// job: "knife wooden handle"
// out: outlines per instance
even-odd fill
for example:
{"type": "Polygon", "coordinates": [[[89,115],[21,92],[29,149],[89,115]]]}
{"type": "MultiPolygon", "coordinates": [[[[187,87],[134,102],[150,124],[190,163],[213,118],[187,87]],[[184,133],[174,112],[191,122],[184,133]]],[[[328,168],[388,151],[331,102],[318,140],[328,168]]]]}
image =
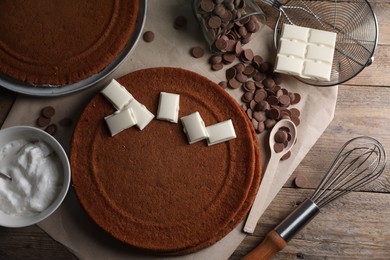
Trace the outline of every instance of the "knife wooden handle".
{"type": "Polygon", "coordinates": [[[287,242],[274,230],[273,230],[268,233],[267,234],[264,240],[253,250],[245,256],[244,255],[243,260],[266,260],[268,259],[277,252],[281,250],[286,246],[287,242]]]}

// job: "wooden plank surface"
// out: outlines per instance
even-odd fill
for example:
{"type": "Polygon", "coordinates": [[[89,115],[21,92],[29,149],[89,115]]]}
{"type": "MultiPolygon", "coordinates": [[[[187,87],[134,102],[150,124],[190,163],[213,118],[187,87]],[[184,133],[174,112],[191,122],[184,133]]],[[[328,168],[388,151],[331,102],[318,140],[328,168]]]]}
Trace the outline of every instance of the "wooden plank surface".
{"type": "MultiPolygon", "coordinates": [[[[390,148],[390,19],[390,0],[377,0],[370,1],[377,16],[380,33],[374,63],[353,79],[340,86],[335,116],[331,124],[302,162],[260,220],[254,234],[247,237],[231,257],[231,259],[239,259],[261,242],[267,232],[277,224],[304,199],[312,193],[332,160],[338,148],[348,139],[360,135],[368,135],[378,138],[386,147],[390,148]],[[293,181],[297,175],[305,175],[309,181],[309,188],[305,189],[294,188],[293,181]]],[[[390,171],[388,166],[380,179],[359,192],[354,192],[329,205],[289,243],[285,249],[275,255],[275,259],[390,259],[390,171]]],[[[52,239],[36,226],[26,228],[16,229],[0,228],[0,259],[76,259],[66,248],[52,239]]],[[[17,94],[15,94],[0,88],[0,126],[5,118],[17,94]]],[[[261,4],[269,17],[278,13],[273,9],[261,4]]],[[[267,23],[273,23],[271,18],[267,23]]]]}

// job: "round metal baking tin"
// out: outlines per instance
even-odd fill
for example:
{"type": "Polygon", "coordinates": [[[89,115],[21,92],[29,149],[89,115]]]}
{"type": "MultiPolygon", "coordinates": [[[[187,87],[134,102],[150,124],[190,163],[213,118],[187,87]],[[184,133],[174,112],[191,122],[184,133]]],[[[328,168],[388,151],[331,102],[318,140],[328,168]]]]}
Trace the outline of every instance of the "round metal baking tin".
{"type": "Polygon", "coordinates": [[[44,85],[36,85],[36,86],[18,81],[4,74],[0,73],[0,86],[12,91],[23,94],[34,96],[41,96],[50,97],[68,94],[95,86],[99,84],[113,73],[130,55],[139,40],[144,25],[147,7],[147,0],[140,0],[138,14],[133,34],[124,48],[116,58],[106,67],[102,71],[76,83],[62,86],[44,85]]]}

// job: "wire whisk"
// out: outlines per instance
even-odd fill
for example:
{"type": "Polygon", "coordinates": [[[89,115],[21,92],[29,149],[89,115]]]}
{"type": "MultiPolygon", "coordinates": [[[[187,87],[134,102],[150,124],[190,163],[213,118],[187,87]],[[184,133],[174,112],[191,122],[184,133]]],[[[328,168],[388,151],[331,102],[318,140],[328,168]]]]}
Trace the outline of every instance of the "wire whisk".
{"type": "Polygon", "coordinates": [[[356,190],[378,178],[383,172],[385,168],[387,159],[386,152],[382,144],[374,138],[366,136],[360,136],[347,141],[341,148],[319,185],[311,197],[302,202],[296,209],[275,228],[267,234],[265,240],[243,259],[267,259],[275,253],[285,247],[287,242],[312,219],[317,215],[322,207],[342,196],[352,191],[356,190]]]}

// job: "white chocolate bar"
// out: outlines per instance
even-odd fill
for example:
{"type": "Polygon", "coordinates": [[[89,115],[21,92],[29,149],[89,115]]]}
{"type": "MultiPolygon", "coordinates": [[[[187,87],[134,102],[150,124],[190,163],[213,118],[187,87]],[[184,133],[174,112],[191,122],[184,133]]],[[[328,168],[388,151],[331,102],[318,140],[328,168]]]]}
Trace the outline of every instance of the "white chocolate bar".
{"type": "Polygon", "coordinates": [[[315,78],[321,80],[325,80],[329,81],[331,75],[333,59],[335,49],[337,34],[333,32],[319,30],[292,25],[284,24],[282,30],[277,58],[276,57],[275,71],[277,72],[294,75],[304,78],[315,78]]]}
{"type": "Polygon", "coordinates": [[[232,120],[230,119],[225,121],[206,127],[206,130],[208,134],[207,142],[209,146],[230,140],[236,138],[236,134],[234,129],[232,120]]]}
{"type": "Polygon", "coordinates": [[[121,110],[127,105],[134,99],[132,95],[126,90],[126,88],[121,85],[115,80],[113,79],[110,83],[110,84],[105,87],[101,92],[112,104],[117,110],[121,110]]]}
{"type": "Polygon", "coordinates": [[[141,130],[142,130],[151,122],[154,117],[154,115],[142,104],[135,99],[133,99],[126,107],[126,108],[130,108],[133,112],[137,127],[141,130]]]}
{"type": "Polygon", "coordinates": [[[161,92],[160,94],[158,110],[156,119],[165,120],[171,122],[176,123],[178,122],[179,106],[179,99],[181,97],[177,94],[169,93],[165,92],[161,92]]]}
{"type": "Polygon", "coordinates": [[[206,129],[204,122],[199,113],[200,112],[195,112],[191,114],[186,116],[185,116],[180,119],[184,127],[183,130],[186,133],[189,144],[192,144],[201,140],[203,140],[207,138],[208,137],[206,129]]]}
{"type": "Polygon", "coordinates": [[[116,111],[116,112],[104,118],[106,122],[111,133],[111,137],[119,133],[124,130],[133,126],[136,124],[136,120],[134,116],[133,111],[130,109],[125,109],[121,111],[116,111]]]}

